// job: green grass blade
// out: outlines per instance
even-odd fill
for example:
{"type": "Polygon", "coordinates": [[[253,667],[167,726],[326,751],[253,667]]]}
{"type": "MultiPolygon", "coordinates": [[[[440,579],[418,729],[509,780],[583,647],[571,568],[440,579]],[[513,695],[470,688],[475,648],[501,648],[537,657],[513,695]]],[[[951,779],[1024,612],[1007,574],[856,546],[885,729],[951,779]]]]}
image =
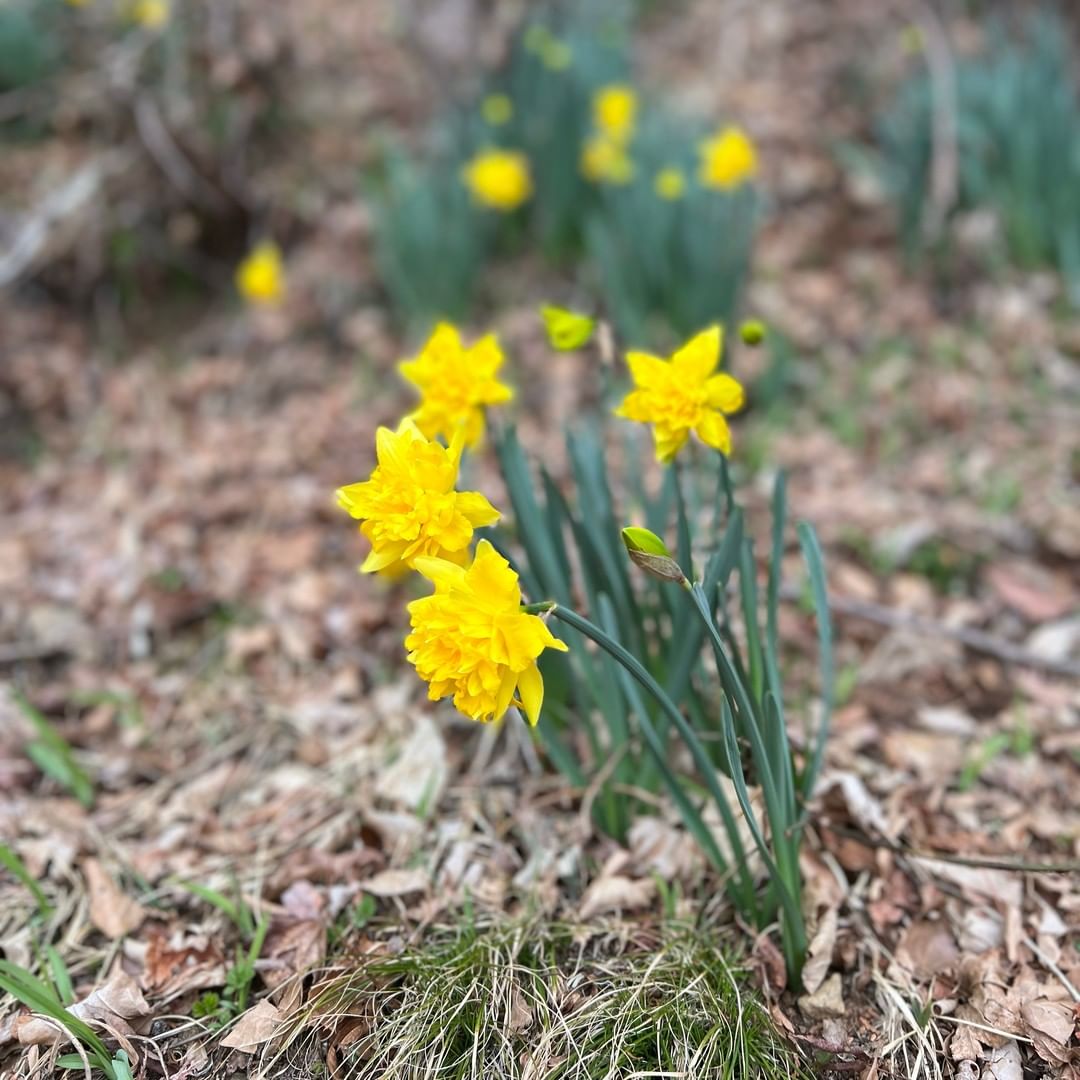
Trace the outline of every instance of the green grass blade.
{"type": "Polygon", "coordinates": [[[809,523],[800,522],[797,529],[800,544],[808,571],[818,628],[820,677],[821,681],[822,715],[818,730],[810,743],[810,758],[800,780],[801,795],[804,801],[809,799],[821,769],[834,706],[835,680],[831,621],[828,601],[823,557],[815,530],[809,523]]]}
{"type": "Polygon", "coordinates": [[[40,885],[30,873],[18,855],[10,848],[0,842],[0,863],[20,882],[26,887],[33,897],[42,916],[47,919],[53,909],[40,885]]]}
{"type": "Polygon", "coordinates": [[[58,950],[51,944],[47,944],[44,948],[51,978],[60,1002],[65,1006],[72,1004],[75,1000],[75,995],[69,971],[58,950]]]}

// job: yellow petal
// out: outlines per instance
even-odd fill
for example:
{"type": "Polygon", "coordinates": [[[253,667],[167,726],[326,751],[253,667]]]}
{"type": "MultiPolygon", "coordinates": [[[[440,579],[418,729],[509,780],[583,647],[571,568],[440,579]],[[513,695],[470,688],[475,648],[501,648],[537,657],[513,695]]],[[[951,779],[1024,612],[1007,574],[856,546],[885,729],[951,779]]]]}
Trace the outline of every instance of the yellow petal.
{"type": "Polygon", "coordinates": [[[708,411],[701,419],[694,430],[704,443],[726,455],[730,455],[731,449],[731,438],[729,426],[721,413],[716,411],[708,411]]]}
{"type": "Polygon", "coordinates": [[[663,359],[646,353],[636,352],[628,352],[625,357],[634,382],[638,387],[648,388],[669,378],[671,373],[668,363],[663,359]]]}
{"type": "Polygon", "coordinates": [[[380,467],[395,471],[404,471],[409,464],[408,447],[412,445],[413,439],[410,432],[396,433],[385,427],[379,427],[376,432],[376,449],[377,459],[380,467]]]}
{"type": "Polygon", "coordinates": [[[493,524],[501,517],[500,513],[489,501],[485,496],[477,492],[459,492],[456,499],[456,508],[475,528],[493,524]]]}
{"type": "Polygon", "coordinates": [[[446,588],[463,585],[465,581],[465,569],[447,560],[443,559],[421,556],[414,561],[414,569],[434,583],[438,587],[446,588]]]}
{"type": "Polygon", "coordinates": [[[680,378],[695,383],[701,383],[713,372],[719,362],[722,343],[722,330],[717,324],[699,333],[684,345],[673,355],[671,363],[680,378]]]}
{"type": "Polygon", "coordinates": [[[687,430],[683,429],[676,431],[658,426],[654,427],[654,438],[656,446],[656,459],[662,464],[670,463],[685,443],[688,436],[687,430]]]}
{"type": "Polygon", "coordinates": [[[518,674],[517,681],[517,689],[527,718],[530,725],[535,727],[539,719],[544,693],[543,680],[537,665],[534,661],[518,674]]]}
{"type": "Polygon", "coordinates": [[[359,568],[362,573],[382,572],[393,564],[399,561],[403,545],[396,544],[380,550],[372,550],[359,568]]]}
{"type": "Polygon", "coordinates": [[[744,390],[741,384],[728,374],[722,373],[710,377],[705,384],[708,406],[728,414],[736,412],[743,407],[745,397],[744,390]]]}
{"type": "Polygon", "coordinates": [[[497,721],[504,715],[512,700],[517,680],[517,673],[507,669],[503,674],[495,702],[493,720],[497,721]]]}

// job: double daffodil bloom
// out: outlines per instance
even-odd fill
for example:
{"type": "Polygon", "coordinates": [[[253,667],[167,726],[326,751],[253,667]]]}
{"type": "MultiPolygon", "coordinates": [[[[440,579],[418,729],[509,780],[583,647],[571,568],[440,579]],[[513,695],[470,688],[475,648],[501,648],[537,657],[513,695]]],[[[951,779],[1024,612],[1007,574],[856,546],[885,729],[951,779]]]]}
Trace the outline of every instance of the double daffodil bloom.
{"type": "Polygon", "coordinates": [[[469,347],[465,347],[456,328],[448,323],[439,323],[417,357],[398,364],[400,373],[420,391],[422,403],[410,416],[427,439],[442,436],[449,441],[462,428],[465,447],[472,447],[481,440],[484,430],[484,407],[507,402],[513,398],[513,389],[497,380],[497,374],[505,358],[495,335],[488,334],[469,347]]]}
{"type": "Polygon", "coordinates": [[[485,722],[498,721],[512,703],[518,703],[532,726],[538,722],[543,700],[543,680],[536,662],[546,647],[566,652],[567,646],[552,635],[542,617],[522,611],[522,599],[518,576],[488,542],[481,540],[472,564],[466,568],[444,560],[418,557],[414,568],[434,583],[434,594],[408,604],[412,631],[405,640],[409,661],[423,680],[429,683],[428,697],[433,701],[452,695],[455,707],[474,720],[485,722]]]}
{"type": "Polygon", "coordinates": [[[264,241],[255,246],[240,264],[236,272],[236,285],[242,296],[251,303],[268,306],[278,303],[285,294],[285,278],[282,253],[275,243],[264,241]]]}
{"type": "Polygon", "coordinates": [[[620,83],[613,83],[601,87],[594,95],[592,104],[594,125],[598,131],[612,141],[624,145],[629,141],[635,131],[637,108],[637,95],[631,86],[620,83]]]}
{"type": "Polygon", "coordinates": [[[395,432],[381,426],[376,433],[377,466],[367,480],[337,490],[338,504],[354,518],[362,521],[361,531],[373,548],[359,569],[394,576],[401,574],[421,557],[435,557],[459,564],[466,562],[474,528],[493,524],[501,515],[481,493],[455,491],[465,434],[459,431],[448,448],[426,438],[412,421],[405,418],[395,432]]]}
{"type": "Polygon", "coordinates": [[[744,403],[744,389],[732,376],[716,372],[720,359],[723,338],[721,326],[714,326],[695,336],[666,360],[646,353],[630,352],[626,357],[635,386],[616,410],[616,416],[652,425],[657,459],[664,464],[670,462],[685,443],[692,430],[706,444],[727,455],[731,449],[730,431],[724,415],[738,411],[744,403]]]}

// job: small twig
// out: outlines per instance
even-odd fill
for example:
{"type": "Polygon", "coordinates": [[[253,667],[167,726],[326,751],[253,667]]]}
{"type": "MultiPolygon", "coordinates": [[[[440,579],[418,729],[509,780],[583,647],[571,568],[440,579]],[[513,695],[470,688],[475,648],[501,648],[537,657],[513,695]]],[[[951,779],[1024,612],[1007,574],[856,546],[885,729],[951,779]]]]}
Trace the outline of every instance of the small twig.
{"type": "Polygon", "coordinates": [[[946,30],[937,12],[924,0],[911,0],[914,11],[914,19],[920,31],[929,72],[932,97],[932,152],[930,166],[930,189],[923,220],[924,233],[931,242],[939,238],[947,216],[956,201],[959,181],[959,168],[956,69],[946,30]]]}
{"type": "Polygon", "coordinates": [[[220,194],[194,167],[185,155],[168,129],[155,102],[147,96],[140,96],[135,103],[134,110],[137,131],[148,153],[178,191],[192,203],[212,210],[221,211],[226,203],[220,194]]]}
{"type": "Polygon", "coordinates": [[[1080,1003],[1080,992],[1053,960],[1027,935],[1023,939],[1024,944],[1033,951],[1040,960],[1059,980],[1069,993],[1075,1002],[1080,1003]]]}
{"type": "Polygon", "coordinates": [[[917,848],[885,838],[875,839],[860,831],[821,821],[820,827],[841,836],[855,840],[867,847],[885,849],[906,857],[935,861],[976,868],[1000,869],[1005,871],[1039,873],[1080,873],[1080,860],[1067,860],[1055,862],[1028,863],[1001,856],[966,856],[917,848]]]}
{"type": "MultiPolygon", "coordinates": [[[[1045,657],[993,635],[966,627],[953,627],[936,620],[912,613],[846,597],[830,597],[829,608],[837,615],[861,619],[889,627],[955,640],[969,649],[995,657],[1003,662],[1031,668],[1037,668],[1054,674],[1072,678],[1080,678],[1080,662],[1045,657]]],[[[787,585],[780,590],[784,600],[801,600],[802,591],[787,585]]]]}

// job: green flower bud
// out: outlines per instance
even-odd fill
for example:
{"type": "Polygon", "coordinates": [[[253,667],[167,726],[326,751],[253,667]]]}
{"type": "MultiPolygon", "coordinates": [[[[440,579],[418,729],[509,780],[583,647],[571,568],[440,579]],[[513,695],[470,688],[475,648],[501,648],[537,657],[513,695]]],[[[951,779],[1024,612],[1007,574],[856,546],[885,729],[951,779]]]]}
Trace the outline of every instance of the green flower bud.
{"type": "Polygon", "coordinates": [[[766,327],[761,321],[755,320],[747,320],[740,325],[740,337],[744,344],[751,346],[757,346],[763,341],[766,335],[766,327]]]}
{"type": "Polygon", "coordinates": [[[686,584],[685,573],[671,555],[663,541],[654,533],[644,528],[630,526],[622,530],[623,543],[632,562],[651,576],[664,581],[686,584]]]}

